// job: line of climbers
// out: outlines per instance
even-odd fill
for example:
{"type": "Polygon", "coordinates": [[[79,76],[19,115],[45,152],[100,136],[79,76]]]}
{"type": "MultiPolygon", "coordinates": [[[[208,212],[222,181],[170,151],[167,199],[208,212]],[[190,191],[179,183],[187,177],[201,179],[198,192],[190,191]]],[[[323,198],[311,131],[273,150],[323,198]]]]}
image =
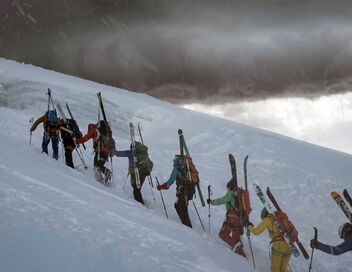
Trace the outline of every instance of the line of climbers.
{"type": "MultiPolygon", "coordinates": [[[[153,165],[148,155],[148,147],[137,141],[134,148],[131,143],[129,150],[117,150],[109,122],[100,119],[97,124],[89,124],[87,134],[83,136],[75,120],[58,118],[55,110],[49,110],[35,121],[30,129],[31,134],[39,124],[43,123],[44,131],[42,142],[42,152],[48,154],[48,146],[51,140],[54,159],[58,159],[58,150],[59,136],[60,134],[65,151],[65,161],[67,166],[74,168],[72,156],[73,150],[90,139],[93,139],[94,159],[94,169],[99,175],[98,180],[110,181],[113,173],[104,165],[114,156],[128,158],[129,164],[128,172],[130,176],[130,182],[133,189],[134,200],[144,204],[141,189],[146,177],[150,175],[153,165]],[[134,169],[134,154],[137,158],[140,186],[138,188],[134,169]]],[[[209,194],[207,201],[210,210],[210,205],[226,205],[226,216],[218,236],[230,246],[234,252],[246,258],[246,255],[241,238],[244,233],[244,228],[251,233],[257,235],[267,230],[271,241],[271,272],[284,272],[288,270],[290,258],[292,254],[291,249],[284,237],[284,233],[279,228],[274,217],[264,208],[261,213],[261,223],[256,227],[251,223],[248,216],[244,214],[239,206],[240,201],[237,188],[232,178],[226,185],[227,191],[224,196],[216,199],[211,199],[209,194]]],[[[157,186],[157,190],[168,190],[176,181],[176,201],[174,206],[182,224],[192,228],[188,210],[189,201],[192,200],[196,191],[195,184],[187,181],[190,171],[188,162],[179,154],[174,157],[172,171],[168,180],[157,186]]],[[[340,245],[332,246],[321,243],[316,239],[312,239],[310,244],[313,249],[317,249],[332,255],[338,255],[352,250],[352,223],[344,223],[339,230],[339,237],[344,240],[340,245]]]]}

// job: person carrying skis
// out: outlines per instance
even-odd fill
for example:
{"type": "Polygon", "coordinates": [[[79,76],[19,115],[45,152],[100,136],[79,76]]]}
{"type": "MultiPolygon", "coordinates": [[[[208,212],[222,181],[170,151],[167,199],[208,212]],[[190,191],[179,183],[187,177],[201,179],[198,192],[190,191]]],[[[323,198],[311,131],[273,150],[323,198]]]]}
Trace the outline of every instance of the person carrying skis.
{"type": "Polygon", "coordinates": [[[73,119],[66,119],[66,123],[63,123],[60,127],[60,132],[65,151],[65,159],[66,165],[72,168],[74,168],[73,160],[72,155],[73,150],[76,148],[76,144],[73,139],[79,139],[83,136],[75,120],[73,119]]]}
{"type": "Polygon", "coordinates": [[[188,182],[188,176],[185,172],[186,168],[181,161],[181,155],[175,155],[173,162],[173,169],[171,173],[170,178],[164,183],[157,186],[157,190],[167,190],[176,180],[176,201],[174,205],[175,208],[182,223],[183,224],[191,228],[192,228],[191,219],[190,221],[188,210],[188,202],[193,199],[193,195],[195,194],[195,185],[188,182]]]}
{"type": "Polygon", "coordinates": [[[57,117],[56,110],[48,110],[44,115],[40,117],[35,121],[30,129],[31,133],[36,130],[37,126],[41,123],[43,123],[44,131],[42,143],[42,152],[48,154],[48,146],[51,140],[53,152],[53,158],[57,160],[58,158],[58,154],[59,146],[58,148],[59,138],[59,133],[60,127],[63,123],[63,120],[57,117]]]}
{"type": "Polygon", "coordinates": [[[221,229],[220,228],[219,236],[223,241],[230,245],[233,251],[241,256],[246,257],[246,255],[243,249],[243,244],[241,240],[241,235],[244,233],[243,228],[243,224],[242,211],[238,207],[238,199],[234,181],[232,178],[227,184],[227,190],[226,194],[222,197],[215,200],[207,199],[207,203],[211,205],[226,205],[226,217],[221,229]]]}
{"type": "Polygon", "coordinates": [[[80,144],[84,143],[90,139],[93,139],[93,146],[95,153],[94,162],[94,166],[98,173],[103,174],[105,178],[105,183],[109,181],[111,177],[111,171],[104,166],[112,152],[115,148],[115,142],[112,136],[112,131],[111,133],[110,125],[105,120],[101,120],[96,124],[89,124],[88,129],[88,133],[79,139],[76,139],[76,144],[80,144]]]}
{"type": "Polygon", "coordinates": [[[140,188],[137,187],[136,183],[136,179],[134,170],[133,153],[132,148],[132,144],[130,145],[130,149],[122,151],[114,150],[112,151],[112,155],[115,155],[117,157],[127,157],[129,161],[129,167],[128,171],[131,178],[130,180],[133,191],[134,199],[144,205],[143,196],[142,198],[141,189],[146,177],[149,176],[151,171],[153,167],[153,163],[150,159],[148,155],[148,147],[139,142],[135,141],[135,151],[137,159],[137,166],[139,174],[140,182],[140,188]]]}
{"type": "Polygon", "coordinates": [[[285,240],[283,234],[279,229],[275,223],[273,216],[269,214],[266,208],[263,208],[261,215],[262,222],[255,228],[252,223],[248,221],[244,221],[244,225],[247,226],[249,231],[254,234],[257,235],[261,234],[264,230],[268,230],[269,236],[271,239],[272,248],[271,246],[271,272],[286,272],[288,268],[290,259],[292,254],[289,246],[285,240]]]}
{"type": "Polygon", "coordinates": [[[352,251],[352,224],[350,223],[345,223],[340,226],[340,227],[338,231],[339,237],[344,240],[340,245],[334,246],[328,245],[320,242],[316,239],[312,239],[310,243],[311,247],[322,251],[328,254],[333,255],[340,255],[350,251],[352,251]]]}

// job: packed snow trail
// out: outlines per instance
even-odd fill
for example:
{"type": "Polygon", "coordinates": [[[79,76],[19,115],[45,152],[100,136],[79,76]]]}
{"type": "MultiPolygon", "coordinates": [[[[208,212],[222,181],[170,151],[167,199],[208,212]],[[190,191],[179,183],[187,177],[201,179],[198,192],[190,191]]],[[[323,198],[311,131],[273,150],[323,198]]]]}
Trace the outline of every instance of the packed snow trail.
{"type": "MultiPolygon", "coordinates": [[[[231,173],[228,161],[228,154],[233,152],[240,166],[248,154],[248,178],[253,210],[250,220],[257,225],[262,207],[252,189],[252,183],[257,183],[262,187],[270,186],[278,201],[297,227],[301,239],[307,249],[313,234],[313,226],[319,227],[319,239],[323,242],[334,244],[340,243],[336,228],[346,220],[329,196],[331,191],[352,190],[350,183],[351,156],[257,129],[183,109],[147,96],[122,90],[16,62],[0,59],[0,148],[5,151],[0,153],[1,193],[7,201],[2,202],[1,215],[5,220],[1,252],[8,252],[11,248],[15,255],[2,257],[8,268],[21,265],[20,259],[28,260],[25,264],[30,267],[31,259],[23,255],[44,254],[49,261],[43,266],[53,263],[62,270],[89,270],[88,263],[102,271],[111,271],[117,267],[129,272],[144,266],[154,270],[165,265],[160,271],[183,271],[189,264],[192,271],[232,271],[238,266],[239,271],[248,271],[248,265],[239,257],[232,254],[218,237],[218,232],[224,219],[225,207],[211,207],[211,239],[203,232],[193,207],[188,207],[194,230],[184,229],[173,207],[175,199],[175,186],[163,192],[170,219],[166,221],[159,195],[155,191],[156,204],[152,199],[147,181],[143,186],[142,192],[148,208],[135,203],[128,181],[124,192],[121,188],[126,179],[128,161],[121,158],[114,158],[114,180],[111,188],[95,182],[92,167],[92,144],[87,142],[84,154],[89,170],[85,171],[79,160],[75,158],[76,171],[64,166],[62,160],[55,161],[41,153],[42,127],[38,128],[33,134],[32,145],[29,149],[29,119],[38,117],[45,112],[47,103],[46,90],[51,88],[54,101],[68,102],[81,129],[85,134],[88,124],[97,122],[98,104],[96,93],[101,90],[107,117],[111,122],[118,149],[123,150],[130,147],[128,122],[141,123],[144,140],[149,149],[154,165],[153,173],[162,183],[170,176],[173,156],[179,152],[177,129],[182,128],[195,164],[200,173],[202,192],[206,195],[208,185],[212,184],[213,198],[224,195],[231,173]],[[55,254],[62,258],[67,257],[67,262],[53,260],[55,254]],[[17,236],[22,237],[13,244],[7,237],[17,236]],[[45,237],[36,244],[36,237],[42,232],[45,237]],[[66,256],[71,249],[76,258],[66,256]],[[190,252],[186,249],[189,241],[191,245],[190,252]],[[13,213],[14,207],[19,207],[18,211],[13,213]],[[64,242],[57,241],[62,237],[64,242]]],[[[333,258],[317,251],[314,258],[314,269],[318,271],[347,271],[352,265],[349,254],[333,258]]],[[[269,271],[269,237],[264,235],[251,237],[258,271],[269,271]]],[[[295,271],[307,271],[309,263],[302,258],[292,258],[292,266],[295,271]]],[[[195,202],[207,228],[208,208],[202,208],[197,197],[195,202]]],[[[243,168],[238,166],[239,185],[243,186],[243,168]]],[[[246,243],[245,250],[250,251],[246,243]]]]}

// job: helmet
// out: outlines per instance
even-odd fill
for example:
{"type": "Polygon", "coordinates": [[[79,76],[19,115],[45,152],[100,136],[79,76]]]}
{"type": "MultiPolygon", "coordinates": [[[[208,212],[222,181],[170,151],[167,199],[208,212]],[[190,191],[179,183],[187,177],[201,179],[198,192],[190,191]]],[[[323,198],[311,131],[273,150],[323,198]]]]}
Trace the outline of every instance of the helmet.
{"type": "Polygon", "coordinates": [[[352,235],[352,224],[350,223],[346,223],[342,224],[339,228],[338,233],[340,238],[343,239],[348,236],[352,235]]]}
{"type": "Polygon", "coordinates": [[[266,208],[263,208],[261,212],[261,216],[260,214],[261,218],[262,219],[263,219],[268,216],[269,213],[268,212],[266,208]]]}
{"type": "Polygon", "coordinates": [[[227,187],[229,190],[234,190],[235,188],[235,182],[232,178],[229,182],[228,180],[227,187]]]}

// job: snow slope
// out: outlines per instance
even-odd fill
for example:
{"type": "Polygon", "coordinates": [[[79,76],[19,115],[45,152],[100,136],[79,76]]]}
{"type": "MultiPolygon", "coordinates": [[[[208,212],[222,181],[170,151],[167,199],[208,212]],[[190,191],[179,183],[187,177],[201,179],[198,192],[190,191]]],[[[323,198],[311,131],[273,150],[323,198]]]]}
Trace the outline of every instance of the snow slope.
{"type": "MultiPolygon", "coordinates": [[[[44,113],[47,103],[46,89],[51,88],[54,100],[69,103],[81,129],[85,132],[89,123],[96,122],[98,110],[96,93],[101,90],[107,114],[112,123],[113,133],[118,143],[118,149],[127,149],[130,144],[128,126],[130,121],[141,123],[144,140],[150,148],[150,155],[155,164],[154,173],[162,182],[167,179],[171,171],[173,155],[179,152],[177,129],[183,128],[188,146],[200,173],[203,193],[206,197],[206,187],[211,184],[215,197],[222,196],[226,191],[225,186],[230,177],[227,155],[233,152],[238,160],[239,181],[243,181],[242,160],[249,154],[249,181],[258,183],[264,187],[269,186],[283,208],[295,223],[301,238],[308,251],[314,226],[319,226],[319,240],[334,244],[338,243],[337,228],[346,219],[329,195],[332,190],[352,189],[349,179],[352,157],[346,154],[330,150],[250,127],[180,108],[144,95],[130,92],[0,58],[0,148],[0,195],[1,199],[0,250],[0,271],[140,271],[251,271],[246,260],[233,254],[217,236],[225,211],[224,207],[211,208],[211,239],[202,229],[194,209],[190,205],[190,215],[195,229],[188,229],[181,224],[173,207],[175,196],[175,187],[171,187],[164,195],[170,219],[166,221],[158,192],[154,190],[155,203],[147,182],[142,191],[147,204],[147,208],[135,203],[129,184],[123,189],[127,172],[127,160],[114,158],[114,180],[112,186],[106,187],[94,180],[92,170],[85,171],[77,157],[75,161],[78,171],[67,168],[61,160],[55,161],[41,153],[42,127],[33,133],[32,146],[29,147],[28,120],[32,117],[36,118],[44,113]]],[[[349,253],[339,257],[333,257],[317,252],[314,258],[315,271],[348,271],[352,264],[349,253]]],[[[268,253],[269,249],[267,234],[252,238],[258,271],[269,271],[268,253]]],[[[309,263],[301,257],[292,259],[291,265],[295,272],[308,270],[309,263]]],[[[258,223],[261,205],[252,192],[252,223],[258,223]]],[[[208,231],[208,209],[200,207],[198,197],[195,201],[205,226],[208,231]]],[[[88,165],[92,166],[91,143],[87,143],[84,155],[88,165]]],[[[247,252],[249,245],[244,241],[247,252]]]]}

